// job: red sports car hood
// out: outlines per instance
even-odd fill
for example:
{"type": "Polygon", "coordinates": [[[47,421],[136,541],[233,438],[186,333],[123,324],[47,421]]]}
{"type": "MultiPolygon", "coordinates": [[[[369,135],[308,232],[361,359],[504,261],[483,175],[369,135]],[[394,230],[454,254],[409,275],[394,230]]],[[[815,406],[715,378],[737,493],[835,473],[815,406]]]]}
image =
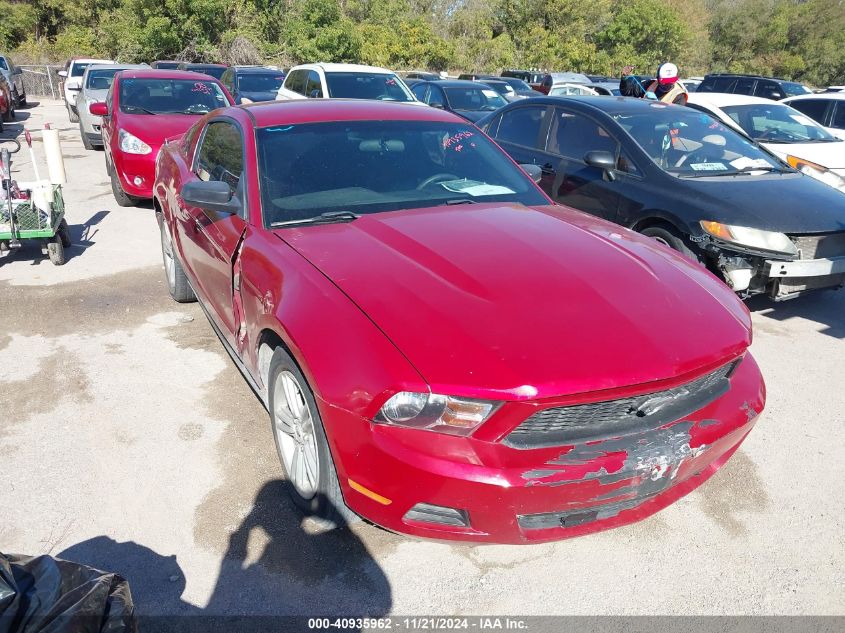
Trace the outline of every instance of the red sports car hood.
{"type": "Polygon", "coordinates": [[[170,114],[143,115],[139,114],[121,114],[120,126],[155,149],[164,143],[165,139],[175,136],[184,134],[202,115],[170,114]]]}
{"type": "Polygon", "coordinates": [[[282,229],[275,232],[319,269],[353,300],[411,361],[435,392],[516,399],[570,394],[664,379],[707,366],[741,353],[750,343],[750,320],[747,310],[728,288],[709,273],[650,240],[607,222],[561,207],[527,208],[519,205],[481,204],[366,215],[350,223],[282,229]]]}

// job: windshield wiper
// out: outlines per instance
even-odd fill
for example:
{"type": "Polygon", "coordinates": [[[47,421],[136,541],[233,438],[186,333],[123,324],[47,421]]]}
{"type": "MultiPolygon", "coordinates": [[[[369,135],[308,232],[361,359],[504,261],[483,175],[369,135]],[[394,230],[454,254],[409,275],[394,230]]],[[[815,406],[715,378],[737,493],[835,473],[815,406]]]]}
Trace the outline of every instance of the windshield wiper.
{"type": "Polygon", "coordinates": [[[349,211],[333,211],[331,212],[326,212],[314,217],[308,218],[275,222],[269,224],[272,228],[303,225],[326,224],[344,222],[351,222],[361,216],[349,211]]]}
{"type": "Polygon", "coordinates": [[[151,111],[139,106],[133,105],[124,105],[126,106],[121,106],[125,109],[137,110],[150,115],[155,115],[159,113],[151,111]]]}
{"type": "Polygon", "coordinates": [[[445,205],[452,205],[473,204],[477,204],[477,201],[469,198],[458,198],[456,199],[452,199],[445,201],[445,205]]]}
{"type": "Polygon", "coordinates": [[[737,170],[728,172],[704,171],[686,174],[677,174],[681,178],[725,177],[729,176],[746,175],[751,173],[760,171],[767,172],[785,173],[789,170],[771,166],[747,166],[737,170]]]}
{"type": "Polygon", "coordinates": [[[756,171],[773,172],[782,173],[788,170],[773,166],[753,166],[749,165],[732,172],[727,175],[746,174],[751,173],[756,171]]]}

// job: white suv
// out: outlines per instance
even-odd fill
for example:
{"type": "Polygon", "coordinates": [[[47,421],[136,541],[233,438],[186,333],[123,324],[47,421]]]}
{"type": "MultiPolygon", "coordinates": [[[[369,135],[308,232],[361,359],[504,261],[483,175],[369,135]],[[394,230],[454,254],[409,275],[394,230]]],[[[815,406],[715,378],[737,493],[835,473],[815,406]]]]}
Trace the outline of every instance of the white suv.
{"type": "Polygon", "coordinates": [[[70,121],[75,123],[79,121],[76,103],[77,96],[82,86],[82,80],[85,69],[90,65],[99,64],[115,64],[110,60],[104,60],[83,58],[81,59],[72,59],[67,62],[64,69],[57,74],[64,79],[62,92],[62,96],[67,108],[70,121]]]}
{"type": "Polygon", "coordinates": [[[291,68],[277,94],[276,100],[292,100],[308,98],[344,98],[419,103],[405,84],[394,72],[383,68],[351,64],[318,63],[301,65],[291,68]]]}

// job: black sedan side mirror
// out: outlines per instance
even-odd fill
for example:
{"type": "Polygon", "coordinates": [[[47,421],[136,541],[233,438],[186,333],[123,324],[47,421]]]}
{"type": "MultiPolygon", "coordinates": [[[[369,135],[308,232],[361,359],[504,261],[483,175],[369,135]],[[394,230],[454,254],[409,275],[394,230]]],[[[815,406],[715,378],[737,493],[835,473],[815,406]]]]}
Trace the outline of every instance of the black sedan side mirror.
{"type": "Polygon", "coordinates": [[[19,67],[15,67],[12,71],[11,75],[21,75],[23,72],[23,70],[19,67]]]}
{"type": "Polygon", "coordinates": [[[198,207],[210,211],[232,214],[237,214],[241,209],[240,201],[232,195],[229,184],[219,181],[206,181],[196,180],[184,184],[181,191],[181,197],[186,205],[198,207]]]}
{"type": "Polygon", "coordinates": [[[520,166],[531,179],[536,183],[540,182],[542,178],[542,169],[538,166],[534,164],[520,164],[520,166]]]}
{"type": "Polygon", "coordinates": [[[591,151],[586,154],[583,161],[589,166],[603,170],[608,180],[615,180],[614,172],[616,165],[616,159],[612,153],[605,151],[591,151]]]}

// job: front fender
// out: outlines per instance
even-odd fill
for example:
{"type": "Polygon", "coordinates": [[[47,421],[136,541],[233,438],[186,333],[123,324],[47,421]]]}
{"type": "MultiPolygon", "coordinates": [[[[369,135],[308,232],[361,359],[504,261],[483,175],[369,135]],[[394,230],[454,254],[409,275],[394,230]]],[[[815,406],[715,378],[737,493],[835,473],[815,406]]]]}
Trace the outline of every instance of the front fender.
{"type": "Polygon", "coordinates": [[[333,283],[289,245],[271,233],[263,231],[250,231],[246,239],[240,257],[242,286],[241,295],[249,340],[244,352],[247,369],[263,384],[265,377],[259,373],[258,351],[262,333],[273,332],[281,339],[299,365],[319,400],[370,419],[387,398],[397,391],[428,391],[428,387],[421,375],[379,328],[333,283]]]}

